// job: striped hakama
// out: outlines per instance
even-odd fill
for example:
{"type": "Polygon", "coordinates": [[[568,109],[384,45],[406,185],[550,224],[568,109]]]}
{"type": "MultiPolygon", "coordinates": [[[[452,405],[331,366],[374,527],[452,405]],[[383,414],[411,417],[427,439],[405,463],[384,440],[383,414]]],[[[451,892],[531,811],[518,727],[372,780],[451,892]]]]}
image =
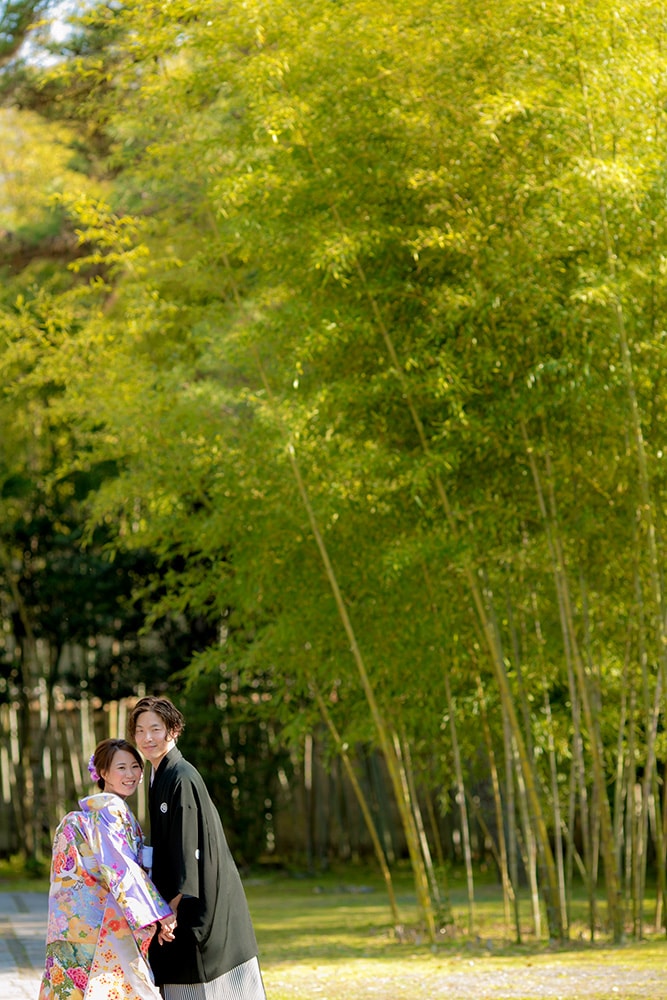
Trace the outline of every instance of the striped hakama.
{"type": "Polygon", "coordinates": [[[165,1000],[267,1000],[258,960],[254,957],[212,981],[207,983],[183,984],[164,984],[160,989],[165,1000]]]}

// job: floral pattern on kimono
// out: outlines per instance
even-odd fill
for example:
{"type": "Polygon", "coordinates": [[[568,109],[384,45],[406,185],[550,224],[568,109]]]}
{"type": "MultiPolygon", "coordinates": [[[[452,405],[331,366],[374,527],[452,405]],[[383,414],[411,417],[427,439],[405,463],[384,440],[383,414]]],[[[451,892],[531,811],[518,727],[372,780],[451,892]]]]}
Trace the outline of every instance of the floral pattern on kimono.
{"type": "Polygon", "coordinates": [[[54,838],[46,945],[46,964],[38,1000],[157,1000],[159,995],[147,962],[148,947],[155,930],[155,922],[171,914],[171,909],[159,894],[141,866],[143,836],[138,823],[123,799],[112,793],[100,793],[81,800],[80,811],[70,812],[59,824],[54,838]]]}

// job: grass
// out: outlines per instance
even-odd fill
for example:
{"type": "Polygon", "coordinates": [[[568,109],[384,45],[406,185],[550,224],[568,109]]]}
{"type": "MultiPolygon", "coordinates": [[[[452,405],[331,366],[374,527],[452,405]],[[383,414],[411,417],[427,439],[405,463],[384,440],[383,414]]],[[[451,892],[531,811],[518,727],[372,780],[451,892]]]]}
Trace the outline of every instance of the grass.
{"type": "MultiPolygon", "coordinates": [[[[450,875],[450,899],[456,923],[432,946],[418,930],[414,891],[409,871],[398,871],[394,882],[405,931],[398,937],[394,933],[382,880],[374,873],[351,867],[313,877],[300,877],[283,872],[259,873],[244,880],[260,947],[262,967],[269,1000],[401,1000],[434,1000],[441,997],[451,1000],[545,1000],[667,1000],[666,951],[664,933],[613,947],[603,935],[591,945],[585,924],[586,906],[582,893],[574,902],[570,942],[559,946],[531,938],[529,903],[521,901],[524,942],[516,945],[504,929],[501,894],[495,883],[476,886],[475,934],[466,934],[467,906],[462,880],[450,875]]],[[[27,877],[16,862],[0,862],[0,889],[48,891],[48,879],[27,877]]],[[[646,915],[653,916],[651,900],[646,915]]]]}
{"type": "Polygon", "coordinates": [[[19,854],[8,858],[0,858],[0,891],[27,892],[48,892],[49,886],[49,862],[36,862],[30,866],[25,861],[19,854]]]}
{"type": "Polygon", "coordinates": [[[496,885],[480,885],[476,890],[476,934],[466,934],[467,904],[464,891],[453,878],[450,899],[457,924],[432,945],[416,931],[417,913],[410,874],[396,875],[395,884],[405,931],[400,940],[394,935],[384,888],[375,875],[352,870],[324,875],[318,878],[296,879],[283,875],[247,880],[246,889],[261,951],[262,967],[270,1000],[302,1000],[319,997],[329,1000],[393,1000],[403,997],[413,1000],[507,998],[525,1000],[548,998],[599,1000],[667,1000],[667,983],[663,984],[667,956],[664,935],[613,947],[603,935],[592,945],[584,921],[587,909],[582,895],[574,904],[570,942],[559,947],[530,937],[530,911],[526,900],[521,901],[524,943],[517,945],[505,935],[501,895],[496,885]]]}

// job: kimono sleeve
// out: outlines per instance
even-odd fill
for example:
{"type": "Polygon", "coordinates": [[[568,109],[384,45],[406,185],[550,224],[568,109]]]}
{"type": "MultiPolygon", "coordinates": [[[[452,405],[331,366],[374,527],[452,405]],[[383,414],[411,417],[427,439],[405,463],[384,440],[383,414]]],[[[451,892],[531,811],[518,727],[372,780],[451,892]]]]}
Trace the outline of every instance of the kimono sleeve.
{"type": "Polygon", "coordinates": [[[134,844],[135,830],[130,818],[108,810],[98,813],[96,836],[96,851],[99,868],[99,878],[114,898],[132,930],[137,930],[172,914],[169,905],[163,900],[139,863],[137,855],[138,844],[134,844]]]}
{"type": "Polygon", "coordinates": [[[199,832],[201,825],[201,810],[196,791],[191,781],[185,778],[177,783],[172,792],[171,813],[171,823],[169,833],[169,853],[176,885],[176,892],[191,897],[199,898],[201,894],[200,877],[200,853],[199,832]]]}

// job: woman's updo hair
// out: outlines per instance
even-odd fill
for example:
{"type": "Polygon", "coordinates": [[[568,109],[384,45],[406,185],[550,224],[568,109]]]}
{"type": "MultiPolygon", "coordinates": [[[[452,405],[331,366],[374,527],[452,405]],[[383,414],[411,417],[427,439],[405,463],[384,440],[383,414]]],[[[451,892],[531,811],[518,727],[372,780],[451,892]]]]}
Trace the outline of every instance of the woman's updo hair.
{"type": "Polygon", "coordinates": [[[104,790],[105,783],[102,773],[108,771],[118,750],[128,751],[143,768],[143,761],[137,749],[129,742],[122,738],[109,738],[101,741],[96,747],[92,755],[88,766],[91,776],[101,790],[104,790]]]}

